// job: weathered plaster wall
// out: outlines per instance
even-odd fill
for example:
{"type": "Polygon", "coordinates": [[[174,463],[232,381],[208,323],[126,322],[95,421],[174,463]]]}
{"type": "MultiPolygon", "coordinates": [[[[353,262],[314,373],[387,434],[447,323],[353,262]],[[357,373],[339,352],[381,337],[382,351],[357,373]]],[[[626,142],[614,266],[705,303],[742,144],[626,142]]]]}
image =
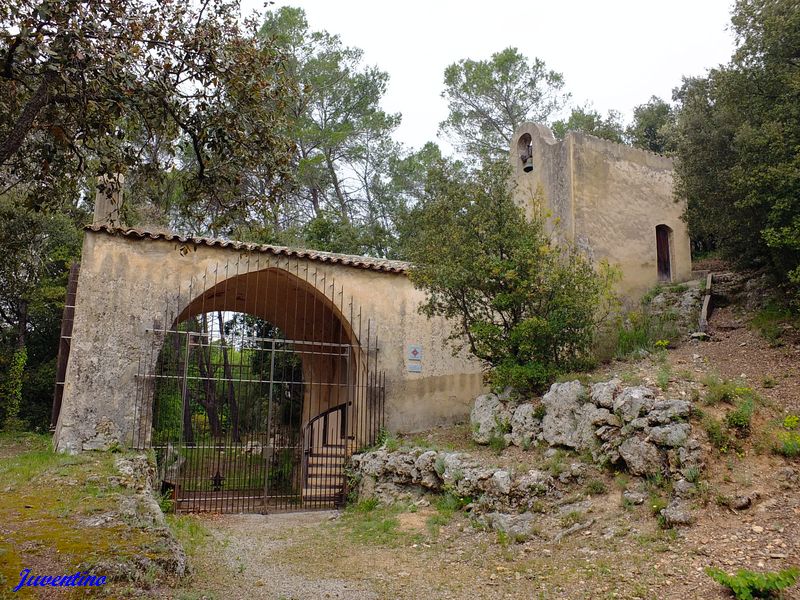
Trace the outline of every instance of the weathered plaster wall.
{"type": "Polygon", "coordinates": [[[170,325],[195,297],[221,280],[222,276],[201,281],[221,265],[237,263],[238,275],[274,267],[293,273],[317,273],[317,282],[334,280],[346,296],[353,295],[355,309],[376,322],[381,367],[386,373],[387,396],[386,423],[391,430],[410,431],[463,419],[468,413],[473,398],[483,390],[480,364],[463,356],[454,356],[442,343],[449,333],[447,322],[437,319],[429,320],[416,311],[425,294],[415,289],[404,274],[386,273],[304,259],[197,244],[181,244],[165,240],[137,240],[107,233],[86,231],[77,293],[71,352],[66,377],[62,407],[55,434],[56,449],[64,452],[108,447],[116,441],[124,444],[132,434],[140,358],[155,361],[159,339],[145,330],[170,325]],[[406,346],[413,343],[423,346],[422,373],[407,372],[406,346]]]}
{"type": "Polygon", "coordinates": [[[516,132],[510,156],[514,170],[516,200],[532,215],[538,202],[548,217],[549,227],[559,239],[569,240],[584,250],[595,260],[605,259],[621,268],[623,276],[618,289],[624,297],[635,301],[658,282],[655,227],[662,223],[672,228],[671,252],[672,282],[686,281],[691,275],[691,259],[687,227],[681,218],[685,203],[675,201],[672,184],[672,162],[669,158],[583,134],[570,132],[563,141],[556,141],[551,131],[542,125],[526,123],[516,132]],[[531,136],[533,147],[533,171],[525,173],[519,157],[518,141],[525,133],[531,136]]]}

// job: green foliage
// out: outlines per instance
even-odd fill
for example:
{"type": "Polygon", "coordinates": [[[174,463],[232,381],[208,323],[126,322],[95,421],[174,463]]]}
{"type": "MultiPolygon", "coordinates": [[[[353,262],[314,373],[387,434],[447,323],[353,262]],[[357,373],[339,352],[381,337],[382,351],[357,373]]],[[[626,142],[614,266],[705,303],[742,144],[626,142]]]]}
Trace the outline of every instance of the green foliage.
{"type": "Polygon", "coordinates": [[[659,368],[656,375],[656,381],[659,388],[663,391],[667,391],[670,381],[672,375],[670,367],[668,364],[662,364],[659,368]]]}
{"type": "Polygon", "coordinates": [[[773,453],[789,458],[795,458],[800,457],[800,433],[793,431],[782,431],[777,433],[777,439],[773,449],[773,453]]]}
{"type": "Polygon", "coordinates": [[[800,424],[800,416],[796,415],[788,415],[783,419],[782,426],[787,430],[792,430],[797,429],[800,424]]]}
{"type": "Polygon", "coordinates": [[[796,111],[800,101],[800,72],[797,68],[796,57],[800,48],[800,14],[794,0],[737,0],[732,15],[732,23],[738,45],[729,63],[709,72],[708,77],[685,80],[676,97],[681,106],[677,122],[676,194],[688,200],[687,216],[692,239],[698,242],[697,250],[718,248],[726,258],[747,267],[766,267],[778,282],[784,283],[795,300],[800,300],[800,179],[797,175],[800,152],[800,120],[796,111]]]}
{"type": "Polygon", "coordinates": [[[537,57],[530,61],[515,48],[507,48],[492,55],[489,60],[464,59],[447,67],[444,74],[445,89],[442,95],[448,103],[449,115],[440,125],[440,130],[448,135],[457,147],[476,157],[488,157],[503,160],[507,156],[513,133],[520,124],[526,121],[547,122],[549,116],[563,106],[568,96],[561,93],[564,83],[562,74],[548,69],[544,62],[537,57]]]}
{"type": "Polygon", "coordinates": [[[3,429],[7,431],[16,431],[22,429],[22,423],[19,417],[20,408],[22,401],[23,375],[27,361],[27,352],[25,347],[17,349],[13,356],[10,367],[6,376],[6,380],[3,385],[2,395],[5,412],[5,417],[3,429]]]}
{"type": "Polygon", "coordinates": [[[569,117],[566,121],[562,120],[555,121],[552,125],[552,129],[556,138],[563,139],[569,131],[581,132],[618,143],[623,143],[625,132],[620,113],[612,110],[608,111],[605,120],[600,113],[587,105],[583,107],[573,108],[569,117]]]}
{"type": "Polygon", "coordinates": [[[652,352],[660,348],[660,342],[678,338],[678,333],[675,316],[669,313],[656,313],[651,310],[644,299],[642,305],[638,310],[631,311],[615,320],[602,334],[603,339],[608,340],[601,352],[601,360],[613,357],[622,360],[643,351],[652,352]]]}
{"type": "Polygon", "coordinates": [[[507,443],[504,436],[501,434],[495,434],[493,433],[490,438],[488,443],[489,447],[495,454],[500,455],[507,446],[507,443]]]}
{"type": "Polygon", "coordinates": [[[585,488],[587,494],[592,495],[601,495],[606,493],[608,488],[604,481],[599,479],[592,479],[587,483],[585,488]]]}
{"type": "Polygon", "coordinates": [[[543,467],[551,473],[554,477],[558,477],[562,473],[568,468],[565,460],[567,455],[564,451],[559,449],[555,451],[551,457],[547,459],[543,465],[543,467]]]}
{"type": "Polygon", "coordinates": [[[796,325],[800,326],[800,319],[787,308],[775,302],[770,302],[763,308],[754,315],[751,321],[751,326],[759,332],[761,336],[769,342],[771,346],[776,347],[783,345],[782,337],[785,325],[796,325]]]}
{"type": "Polygon", "coordinates": [[[202,203],[209,219],[231,219],[246,201],[241,192],[241,172],[257,164],[271,174],[262,196],[277,198],[290,178],[292,141],[286,137],[286,107],[296,88],[288,73],[285,57],[269,40],[257,40],[253,18],[243,19],[237,2],[218,0],[202,5],[146,0],[123,0],[112,4],[91,0],[79,12],[70,4],[32,0],[4,0],[0,5],[0,29],[8,33],[0,38],[5,74],[0,80],[0,164],[3,168],[2,190],[16,184],[31,206],[73,204],[78,182],[109,172],[127,172],[129,182],[157,179],[166,171],[177,171],[198,212],[202,203]]]}
{"type": "Polygon", "coordinates": [[[658,97],[654,96],[646,103],[635,107],[633,113],[633,122],[627,129],[627,137],[632,145],[649,151],[661,154],[671,154],[675,148],[675,122],[676,116],[675,111],[671,105],[658,97]]]}
{"type": "Polygon", "coordinates": [[[582,512],[575,510],[569,512],[562,516],[560,520],[560,524],[562,528],[568,528],[574,525],[581,523],[585,520],[585,516],[582,512]]]}
{"type": "Polygon", "coordinates": [[[703,425],[709,438],[709,442],[722,453],[727,453],[727,452],[731,446],[731,439],[727,430],[720,421],[708,415],[706,415],[703,420],[703,425]]]}
{"type": "Polygon", "coordinates": [[[712,373],[704,378],[703,382],[707,389],[704,399],[705,404],[710,405],[715,405],[721,402],[732,404],[737,398],[736,388],[738,388],[735,381],[722,379],[717,373],[712,373]]]}
{"type": "Polygon", "coordinates": [[[727,414],[726,418],[726,422],[729,427],[736,430],[739,435],[748,435],[750,431],[752,417],[755,408],[752,398],[748,398],[740,401],[735,409],[727,414]]]}
{"type": "Polygon", "coordinates": [[[735,575],[730,575],[720,569],[708,567],[706,572],[714,581],[729,588],[738,600],[752,600],[756,598],[765,598],[774,597],[778,592],[794,585],[800,577],[800,569],[793,567],[777,572],[758,573],[742,569],[737,571],[735,575]]]}
{"type": "Polygon", "coordinates": [[[413,211],[406,225],[408,254],[414,265],[410,276],[415,285],[426,291],[428,297],[421,309],[427,316],[445,316],[453,322],[454,328],[449,340],[457,351],[466,345],[471,353],[486,363],[490,382],[496,388],[512,387],[522,393],[543,388],[559,373],[578,369],[588,363],[596,325],[615,302],[610,288],[617,275],[605,264],[596,271],[588,259],[573,247],[552,244],[539,220],[528,221],[519,207],[513,202],[509,188],[509,166],[504,163],[486,163],[479,171],[469,172],[455,164],[441,164],[429,175],[425,200],[413,211]]]}
{"type": "Polygon", "coordinates": [[[685,476],[686,480],[691,483],[698,483],[700,479],[701,473],[700,469],[697,467],[691,467],[686,471],[685,476]]]}
{"type": "MultiPolygon", "coordinates": [[[[258,36],[266,43],[275,43],[289,58],[289,72],[299,85],[289,104],[292,117],[288,124],[288,133],[295,143],[293,163],[296,168],[296,178],[287,189],[284,202],[268,204],[261,224],[265,240],[306,246],[339,253],[366,254],[394,257],[397,252],[395,218],[414,197],[409,192],[420,180],[426,158],[439,155],[436,145],[427,146],[417,153],[405,157],[391,136],[401,121],[400,115],[385,112],[380,106],[389,82],[388,73],[363,63],[363,50],[345,45],[339,36],[310,28],[304,11],[300,8],[283,7],[268,13],[258,36]]],[[[263,170],[252,174],[260,182],[269,182],[271,172],[263,170]]]]}

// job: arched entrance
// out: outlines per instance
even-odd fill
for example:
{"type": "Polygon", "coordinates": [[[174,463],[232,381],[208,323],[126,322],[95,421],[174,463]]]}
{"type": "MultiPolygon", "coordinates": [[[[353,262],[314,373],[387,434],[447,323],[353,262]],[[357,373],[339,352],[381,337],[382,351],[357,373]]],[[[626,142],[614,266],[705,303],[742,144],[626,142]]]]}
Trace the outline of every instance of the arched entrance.
{"type": "Polygon", "coordinates": [[[377,371],[377,348],[373,323],[364,321],[334,282],[318,281],[315,275],[273,267],[226,277],[217,276],[197,286],[203,290],[177,309],[178,318],[161,330],[153,330],[154,355],[141,358],[134,446],[154,448],[164,491],[169,489],[178,511],[251,512],[331,507],[343,501],[345,492],[344,463],[355,450],[375,443],[383,420],[384,387],[382,374],[377,371]]]}

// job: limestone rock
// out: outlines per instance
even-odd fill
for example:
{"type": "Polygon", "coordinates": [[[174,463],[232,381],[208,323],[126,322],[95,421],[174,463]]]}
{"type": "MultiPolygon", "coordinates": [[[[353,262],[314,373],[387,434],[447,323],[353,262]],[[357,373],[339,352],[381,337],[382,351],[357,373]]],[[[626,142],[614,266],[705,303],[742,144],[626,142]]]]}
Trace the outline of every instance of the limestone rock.
{"type": "Polygon", "coordinates": [[[685,419],[689,417],[691,413],[691,403],[683,400],[665,400],[656,402],[647,416],[647,420],[652,424],[666,424],[677,419],[685,419]]]}
{"type": "Polygon", "coordinates": [[[621,381],[616,378],[606,382],[597,383],[591,386],[591,400],[596,405],[603,408],[612,409],[614,400],[621,390],[621,381]]]}
{"type": "Polygon", "coordinates": [[[666,508],[661,510],[660,514],[664,519],[666,525],[670,527],[678,525],[690,525],[696,520],[687,503],[679,499],[673,499],[666,508]]]}
{"type": "Polygon", "coordinates": [[[677,423],[668,425],[649,428],[646,432],[648,440],[660,446],[677,447],[685,445],[691,431],[691,425],[687,423],[677,423]]]}
{"type": "Polygon", "coordinates": [[[470,414],[470,419],[473,440],[480,444],[488,444],[493,436],[503,435],[503,426],[511,422],[512,415],[505,403],[497,394],[489,393],[476,398],[470,414]]]}
{"type": "Polygon", "coordinates": [[[639,505],[643,504],[647,497],[643,493],[631,490],[626,490],[623,494],[624,499],[631,504],[635,505],[639,505]]]}
{"type": "Polygon", "coordinates": [[[578,449],[581,445],[581,436],[579,432],[578,424],[582,413],[582,406],[579,398],[586,392],[578,380],[570,382],[553,384],[550,389],[542,398],[542,402],[546,409],[546,413],[542,421],[542,434],[545,441],[552,446],[566,446],[578,449]]]}
{"type": "Polygon", "coordinates": [[[693,496],[697,490],[696,485],[684,479],[681,479],[673,484],[673,493],[676,497],[681,498],[689,498],[693,496]]]}
{"type": "Polygon", "coordinates": [[[627,387],[614,399],[613,406],[614,413],[621,417],[626,422],[630,422],[648,412],[652,409],[655,403],[654,397],[652,391],[648,388],[643,386],[627,387]]]}
{"type": "Polygon", "coordinates": [[[620,456],[625,462],[631,474],[639,476],[644,476],[656,474],[662,470],[662,459],[657,447],[653,444],[635,437],[626,439],[620,446],[618,450],[620,456]]]}
{"type": "Polygon", "coordinates": [[[520,405],[515,409],[511,419],[511,443],[519,447],[523,447],[531,443],[538,435],[541,431],[541,421],[535,415],[536,409],[534,405],[529,403],[525,403],[520,405]]]}
{"type": "Polygon", "coordinates": [[[505,533],[514,541],[521,542],[527,540],[532,536],[536,517],[533,513],[526,512],[519,514],[506,514],[498,512],[494,512],[484,515],[484,522],[493,529],[505,533]]]}

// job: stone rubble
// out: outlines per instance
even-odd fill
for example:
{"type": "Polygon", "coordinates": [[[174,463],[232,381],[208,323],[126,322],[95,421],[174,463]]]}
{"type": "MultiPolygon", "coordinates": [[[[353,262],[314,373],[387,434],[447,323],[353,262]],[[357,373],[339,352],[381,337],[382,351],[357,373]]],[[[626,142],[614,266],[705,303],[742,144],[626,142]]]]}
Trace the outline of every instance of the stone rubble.
{"type": "MultiPolygon", "coordinates": [[[[543,443],[550,447],[544,454],[552,456],[559,447],[590,455],[598,465],[619,465],[635,476],[673,478],[673,496],[661,515],[667,525],[688,525],[694,521],[688,502],[696,492],[696,486],[688,481],[703,468],[701,443],[693,436],[690,422],[691,404],[683,399],[658,399],[650,388],[643,386],[623,386],[619,378],[586,387],[578,381],[554,384],[538,403],[513,404],[508,395],[485,394],[477,398],[471,414],[473,440],[484,445],[499,436],[523,448],[543,443]]],[[[425,492],[451,492],[469,500],[469,509],[480,515],[485,525],[504,532],[514,539],[528,539],[535,519],[529,510],[541,502],[542,497],[561,498],[558,485],[581,479],[587,473],[587,466],[576,461],[555,478],[547,471],[534,469],[518,474],[509,469],[487,467],[466,453],[439,451],[415,447],[390,452],[383,448],[353,456],[350,467],[360,498],[374,498],[387,503],[401,499],[416,500],[425,492]]],[[[632,505],[645,502],[644,494],[627,491],[624,496],[632,505]]]]}

